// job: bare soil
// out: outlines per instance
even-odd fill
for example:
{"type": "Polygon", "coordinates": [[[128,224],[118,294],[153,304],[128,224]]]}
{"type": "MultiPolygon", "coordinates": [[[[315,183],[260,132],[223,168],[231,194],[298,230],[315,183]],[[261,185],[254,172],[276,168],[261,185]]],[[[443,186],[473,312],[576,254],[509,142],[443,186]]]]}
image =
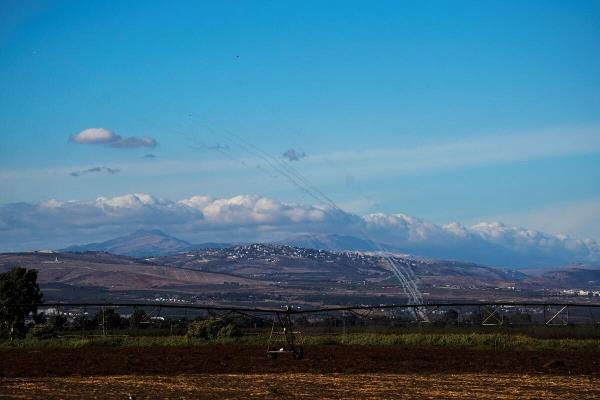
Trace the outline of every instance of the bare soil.
{"type": "Polygon", "coordinates": [[[128,399],[130,394],[134,399],[238,399],[242,398],[273,399],[291,398],[296,399],[437,399],[597,399],[600,395],[600,382],[591,377],[581,376],[562,376],[502,374],[333,374],[279,373],[275,374],[217,374],[158,376],[137,375],[45,378],[0,378],[0,399],[128,399]]]}
{"type": "Polygon", "coordinates": [[[0,349],[0,377],[22,377],[116,375],[146,375],[268,373],[340,373],[347,374],[370,373],[519,373],[523,374],[532,373],[600,376],[600,353],[579,351],[500,351],[459,348],[424,348],[393,346],[351,346],[335,345],[305,346],[305,359],[298,361],[285,356],[274,360],[267,359],[264,346],[238,345],[208,345],[189,347],[101,347],[29,349],[0,349]]]}
{"type": "Polygon", "coordinates": [[[600,399],[600,353],[551,351],[497,351],[469,349],[396,347],[392,346],[307,346],[305,360],[297,361],[284,356],[274,360],[267,360],[263,346],[210,345],[191,347],[142,347],[138,348],[108,347],[86,347],[78,349],[0,349],[0,399],[59,399],[128,398],[129,393],[136,399],[178,398],[183,399],[293,398],[302,399],[326,398],[331,399],[404,399],[427,398],[462,399],[484,398],[495,399],[600,399]]]}

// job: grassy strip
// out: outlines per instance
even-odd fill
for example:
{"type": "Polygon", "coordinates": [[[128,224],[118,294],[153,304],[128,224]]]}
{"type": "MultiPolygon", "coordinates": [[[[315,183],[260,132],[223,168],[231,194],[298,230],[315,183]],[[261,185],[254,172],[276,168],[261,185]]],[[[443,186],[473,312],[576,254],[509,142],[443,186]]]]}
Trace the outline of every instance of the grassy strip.
{"type": "Polygon", "coordinates": [[[464,334],[434,334],[413,333],[409,334],[392,334],[388,335],[366,334],[351,334],[346,336],[318,337],[306,337],[305,344],[331,344],[364,345],[404,346],[427,347],[465,347],[483,349],[508,350],[541,350],[545,349],[566,350],[600,351],[600,339],[542,339],[521,335],[514,335],[501,333],[483,334],[478,333],[464,334]]]}
{"type": "Polygon", "coordinates": [[[266,339],[259,340],[255,337],[247,337],[235,339],[219,339],[211,341],[196,339],[189,339],[184,336],[92,336],[83,338],[55,338],[43,340],[29,338],[25,339],[19,339],[12,342],[6,341],[0,343],[0,349],[5,348],[78,348],[90,346],[105,347],[141,347],[164,346],[197,346],[204,345],[233,343],[240,344],[254,344],[265,343],[266,339]]]}
{"type": "MultiPolygon", "coordinates": [[[[492,333],[488,334],[475,333],[467,334],[441,334],[421,333],[399,334],[355,334],[345,335],[321,336],[306,336],[302,339],[305,345],[365,345],[388,346],[439,347],[462,347],[480,349],[509,350],[543,350],[600,351],[600,339],[541,339],[519,334],[492,333]]],[[[32,339],[23,339],[12,342],[6,341],[0,343],[0,348],[43,348],[47,347],[70,348],[79,348],[89,346],[120,347],[179,346],[197,346],[215,344],[266,345],[267,338],[263,336],[248,336],[237,339],[222,339],[211,341],[195,339],[189,339],[184,336],[164,336],[160,337],[142,336],[121,336],[115,337],[58,338],[44,340],[32,339]]]]}

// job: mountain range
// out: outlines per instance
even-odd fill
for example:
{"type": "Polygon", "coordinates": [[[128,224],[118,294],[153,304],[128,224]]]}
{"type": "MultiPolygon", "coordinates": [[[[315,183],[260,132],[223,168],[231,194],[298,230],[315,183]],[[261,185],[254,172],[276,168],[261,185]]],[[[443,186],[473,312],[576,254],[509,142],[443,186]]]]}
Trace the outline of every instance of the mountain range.
{"type": "MultiPolygon", "coordinates": [[[[468,301],[472,300],[501,301],[543,301],[567,295],[579,296],[580,291],[591,293],[600,289],[600,268],[577,265],[552,270],[520,271],[513,268],[501,268],[466,262],[427,258],[403,254],[379,243],[343,235],[299,235],[273,243],[234,244],[220,243],[194,244],[171,236],[159,230],[139,230],[129,234],[102,242],[67,247],[54,253],[43,252],[9,253],[0,254],[0,273],[16,266],[38,269],[38,280],[47,300],[104,301],[146,301],[156,299],[178,299],[185,302],[246,305],[296,304],[308,307],[317,305],[386,304],[405,301],[404,292],[394,272],[395,267],[412,277],[427,301],[468,301]],[[388,257],[382,257],[381,250],[388,251],[388,257]]],[[[586,293],[584,301],[594,301],[598,298],[586,293]]]]}
{"type": "MultiPolygon", "coordinates": [[[[135,257],[160,256],[170,255],[188,251],[199,250],[211,248],[224,248],[232,246],[232,243],[207,243],[193,244],[167,234],[157,229],[152,230],[138,230],[130,234],[105,241],[71,246],[58,250],[66,252],[81,252],[96,251],[135,257]]],[[[392,247],[371,241],[351,236],[331,234],[324,235],[300,235],[276,242],[275,244],[287,245],[297,247],[331,251],[395,251],[392,247]]]]}
{"type": "MultiPolygon", "coordinates": [[[[416,272],[423,280],[437,284],[444,284],[446,278],[450,277],[453,282],[460,280],[478,284],[517,281],[534,286],[558,287],[597,286],[600,281],[600,267],[584,265],[574,265],[551,269],[524,269],[492,268],[473,263],[422,258],[396,252],[389,246],[351,236],[337,235],[299,235],[271,244],[249,244],[211,243],[193,244],[156,230],[139,230],[124,236],[102,242],[71,246],[58,251],[72,253],[101,252],[138,258],[145,258],[161,265],[168,265],[221,273],[232,273],[248,277],[245,273],[238,271],[239,260],[245,260],[242,271],[248,268],[247,254],[255,254],[251,263],[257,263],[261,266],[249,268],[256,274],[267,275],[274,265],[268,261],[277,258],[283,269],[276,270],[279,274],[289,266],[298,264],[300,257],[314,270],[317,257],[307,255],[322,251],[326,254],[339,254],[328,261],[342,265],[346,272],[352,270],[355,264],[342,254],[348,252],[362,252],[368,260],[370,255],[380,251],[388,251],[393,254],[397,262],[418,265],[416,272]],[[290,258],[288,248],[292,248],[302,256],[290,258]],[[200,253],[203,261],[199,264],[195,264],[200,253]],[[257,254],[256,245],[263,249],[257,254]],[[288,260],[283,265],[281,260],[288,260]]],[[[371,262],[370,268],[379,264],[371,262]]],[[[342,280],[350,277],[337,276],[342,280]]]]}
{"type": "Polygon", "coordinates": [[[121,255],[137,257],[160,256],[201,249],[229,247],[229,244],[219,243],[213,243],[193,244],[166,234],[163,231],[156,230],[138,230],[130,234],[102,242],[91,243],[87,244],[70,246],[58,251],[65,252],[74,252],[78,253],[87,252],[105,252],[117,255],[121,255]]]}
{"type": "MultiPolygon", "coordinates": [[[[396,278],[389,260],[375,253],[342,251],[334,252],[275,244],[250,244],[181,251],[161,256],[148,256],[148,252],[166,248],[170,251],[188,246],[187,242],[164,238],[160,232],[145,231],[129,235],[129,247],[113,241],[93,244],[82,252],[33,252],[0,254],[0,273],[17,266],[38,270],[38,280],[47,300],[106,301],[144,301],[156,299],[174,298],[189,302],[247,305],[299,304],[308,306],[321,305],[398,303],[404,301],[402,286],[396,278]],[[109,249],[145,253],[143,259],[104,252],[109,249]],[[96,252],[88,249],[92,247],[105,249],[96,252]]],[[[426,259],[403,255],[390,255],[396,267],[408,274],[412,275],[427,301],[499,300],[526,301],[542,301],[564,296],[563,289],[591,291],[600,289],[600,269],[590,269],[577,266],[529,275],[513,269],[496,268],[465,262],[426,259]]],[[[573,300],[593,301],[598,298],[586,293],[586,297],[573,300]]]]}
{"type": "MultiPolygon", "coordinates": [[[[196,244],[177,238],[157,229],[151,230],[138,230],[126,235],[105,241],[71,246],[59,250],[57,251],[78,253],[87,252],[105,252],[113,254],[139,258],[150,257],[168,256],[205,249],[223,249],[244,243],[205,242],[196,244]]],[[[401,250],[390,245],[353,236],[333,234],[299,234],[270,244],[336,252],[354,251],[363,252],[378,252],[385,251],[397,255],[415,258],[419,258],[419,255],[407,254],[401,250]]],[[[517,268],[521,271],[536,276],[546,272],[561,269],[561,267],[547,268],[517,268]]],[[[594,265],[580,264],[572,265],[566,264],[570,266],[585,270],[598,268],[594,265]]],[[[422,258],[438,260],[443,258],[430,256],[422,258]]],[[[460,264],[469,264],[467,261],[460,264]]]]}

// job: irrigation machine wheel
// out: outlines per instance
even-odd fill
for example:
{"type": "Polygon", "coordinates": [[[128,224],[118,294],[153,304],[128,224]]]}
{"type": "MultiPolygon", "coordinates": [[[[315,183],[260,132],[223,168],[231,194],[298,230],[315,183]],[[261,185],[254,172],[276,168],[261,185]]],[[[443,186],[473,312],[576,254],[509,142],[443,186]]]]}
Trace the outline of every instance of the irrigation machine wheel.
{"type": "Polygon", "coordinates": [[[297,347],[295,347],[293,351],[293,358],[296,360],[302,360],[304,356],[304,354],[303,347],[299,346],[297,347]]]}

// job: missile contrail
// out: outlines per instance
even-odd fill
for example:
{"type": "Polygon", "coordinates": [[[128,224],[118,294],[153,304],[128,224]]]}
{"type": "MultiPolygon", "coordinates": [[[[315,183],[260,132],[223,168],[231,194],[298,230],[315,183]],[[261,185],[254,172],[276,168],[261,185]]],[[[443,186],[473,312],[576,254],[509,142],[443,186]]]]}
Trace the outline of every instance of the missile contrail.
{"type": "MultiPolygon", "coordinates": [[[[273,156],[259,147],[255,144],[224,128],[221,129],[221,135],[213,127],[208,126],[208,130],[214,135],[220,136],[225,136],[230,143],[234,144],[265,162],[270,169],[284,178],[292,185],[318,202],[326,205],[332,209],[342,213],[346,212],[334,201],[317,187],[299,171],[288,162],[273,156]]],[[[419,305],[423,304],[423,298],[421,293],[415,283],[416,278],[414,274],[410,269],[397,264],[391,256],[374,240],[370,236],[364,227],[359,227],[361,234],[372,243],[377,249],[380,255],[387,263],[391,269],[394,276],[399,281],[404,292],[412,304],[419,305]]],[[[221,149],[219,152],[231,159],[236,159],[232,156],[221,149]]],[[[185,134],[183,135],[189,140],[195,141],[196,139],[185,134]]],[[[242,160],[237,160],[247,167],[249,166],[242,160]]]]}

